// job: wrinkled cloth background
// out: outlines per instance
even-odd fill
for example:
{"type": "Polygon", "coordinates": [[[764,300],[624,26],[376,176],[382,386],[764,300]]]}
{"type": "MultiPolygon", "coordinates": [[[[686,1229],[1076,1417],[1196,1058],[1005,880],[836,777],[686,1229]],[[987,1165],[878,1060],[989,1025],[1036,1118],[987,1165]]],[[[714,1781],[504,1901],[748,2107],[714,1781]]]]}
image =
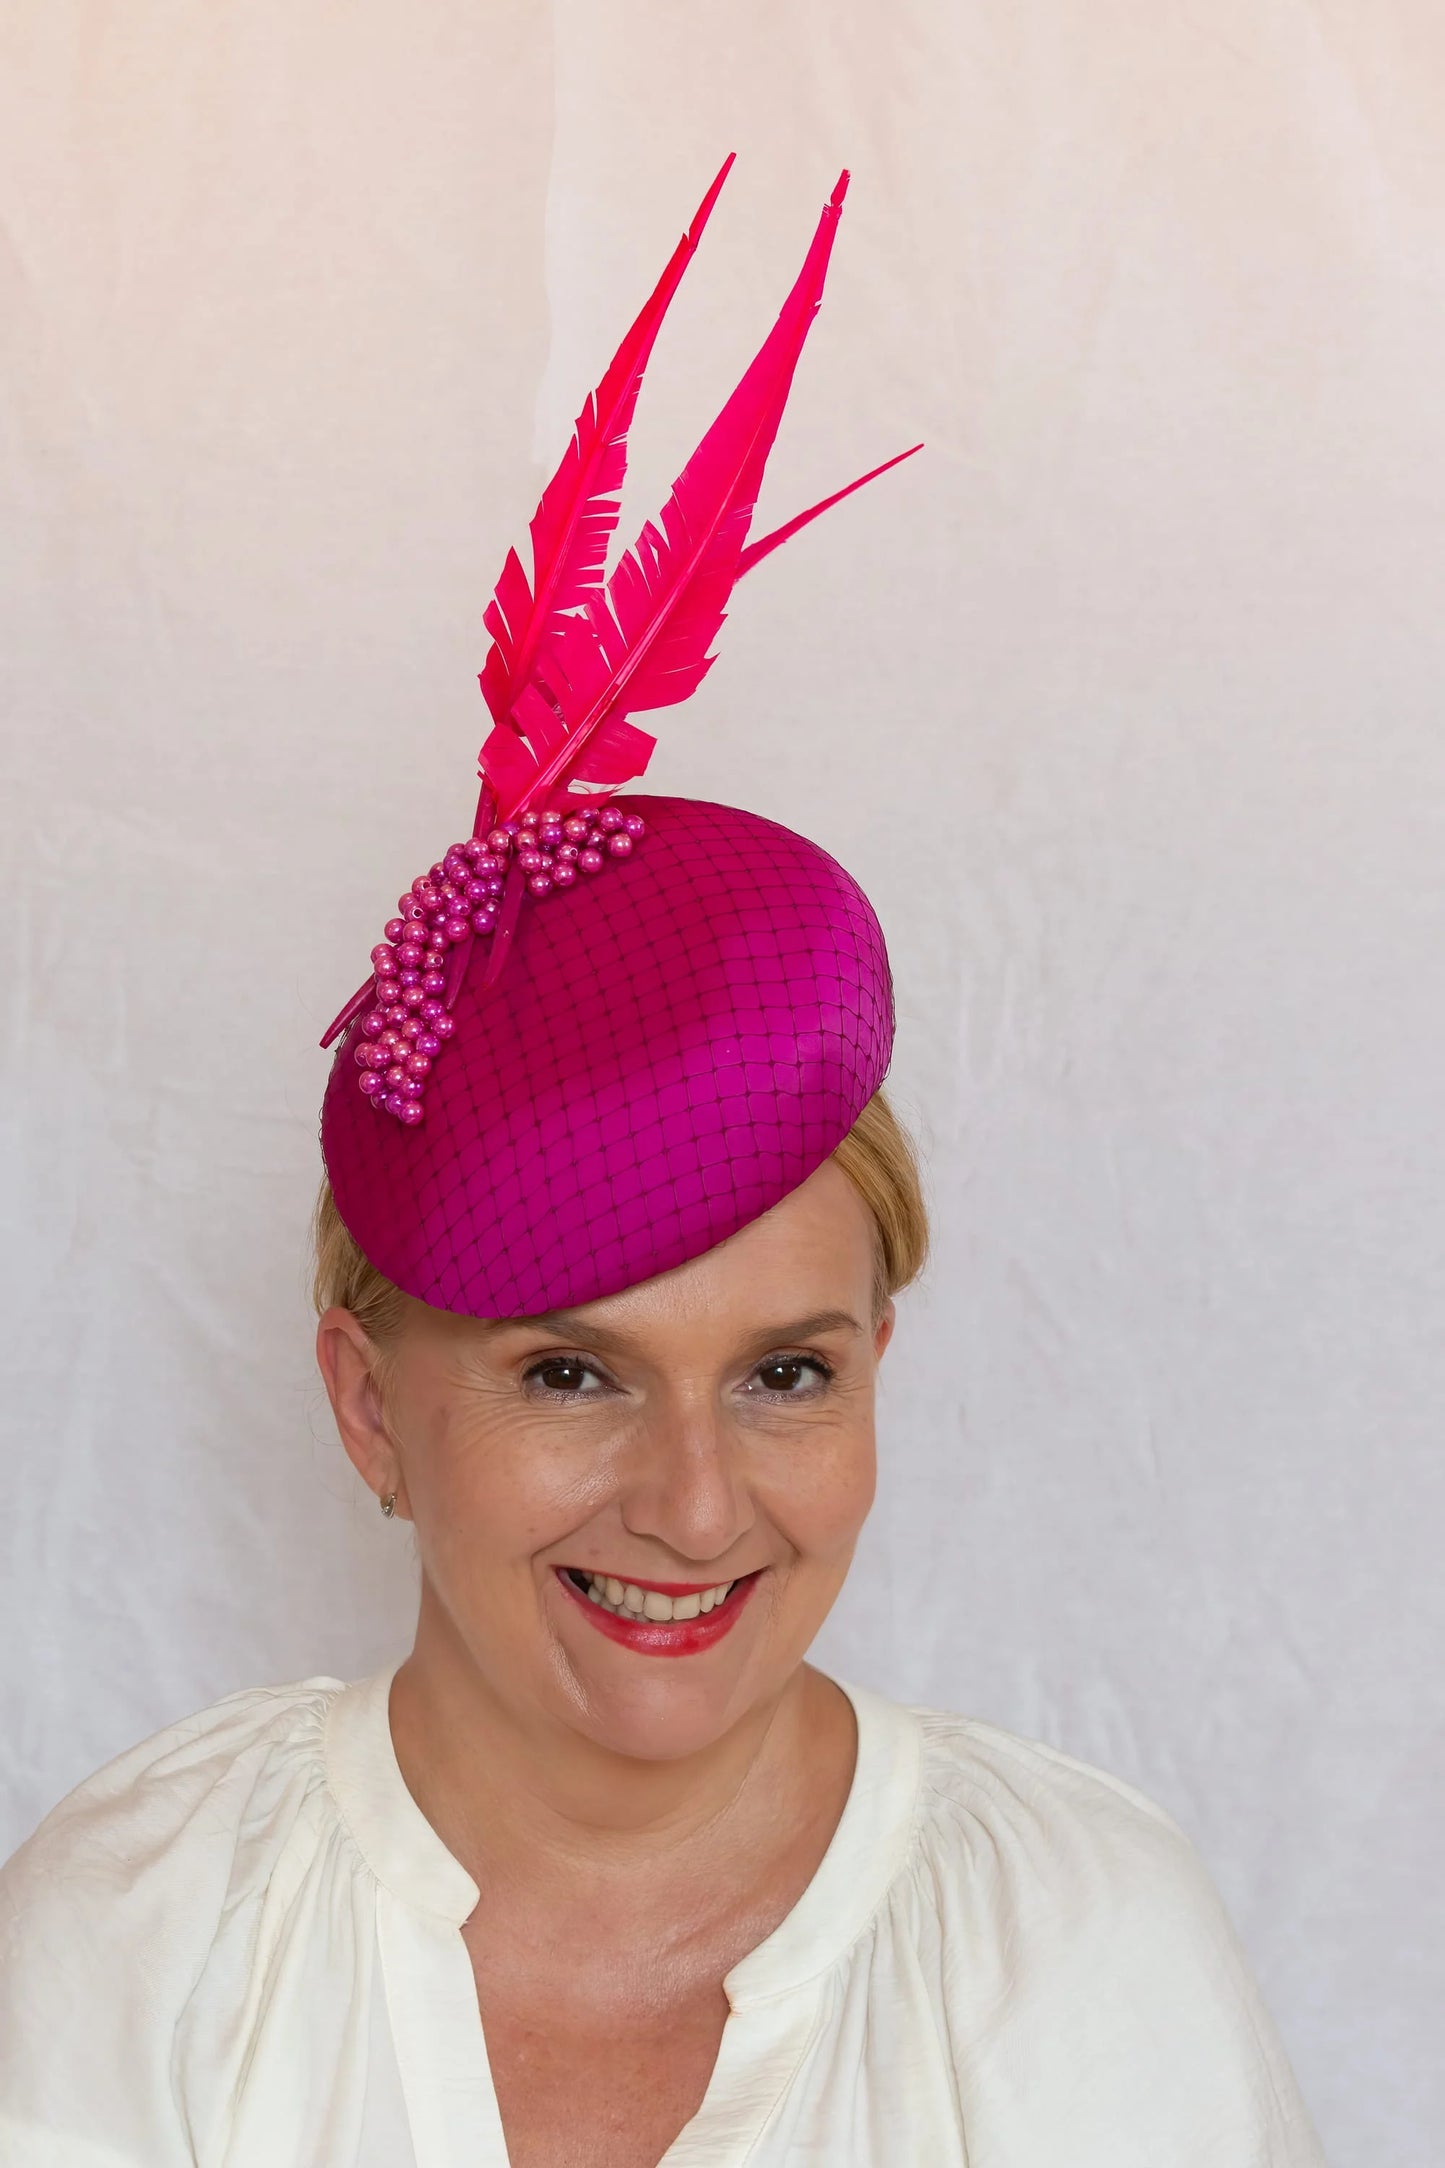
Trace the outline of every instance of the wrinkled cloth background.
{"type": "Polygon", "coordinates": [[[896,1092],[924,1141],[939,1243],[887,1362],[881,1503],[822,1654],[847,1676],[1039,1735],[1134,1780],[1179,1815],[1205,1852],[1252,1954],[1337,2168],[1433,2168],[1445,2101],[1439,2043],[1445,1145],[1445,21],[1427,0],[1234,0],[1159,9],[1110,0],[437,1],[405,10],[367,0],[11,0],[0,8],[0,417],[6,1420],[0,1694],[0,1850],[104,1757],[241,1684],[369,1669],[406,1646],[416,1563],[343,1462],[311,1371],[302,1235],[316,1180],[321,1028],[356,984],[395,895],[471,818],[485,599],[580,403],[726,149],[742,154],[645,387],[624,526],[631,539],[769,324],[840,164],[856,174],[831,282],[761,507],[768,524],[921,435],[928,452],[789,547],[742,590],[701,696],[665,717],[649,785],[735,800],[806,829],[859,874],[890,932],[900,1007],[896,1092]]]}

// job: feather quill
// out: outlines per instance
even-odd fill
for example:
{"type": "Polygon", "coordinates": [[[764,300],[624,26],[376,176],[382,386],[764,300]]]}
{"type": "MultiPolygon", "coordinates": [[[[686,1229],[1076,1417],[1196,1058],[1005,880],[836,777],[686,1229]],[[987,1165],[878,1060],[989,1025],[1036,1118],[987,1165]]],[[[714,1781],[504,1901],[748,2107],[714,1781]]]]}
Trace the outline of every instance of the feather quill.
{"type": "Polygon", "coordinates": [[[709,649],[724,619],[764,472],[804,342],[818,309],[849,176],[844,172],[824,209],[801,271],[771,332],[676,482],[658,523],[649,522],[606,583],[547,637],[537,675],[514,700],[511,722],[495,728],[482,749],[481,768],[497,793],[500,819],[562,799],[574,781],[610,789],[643,771],[655,741],[624,720],[629,712],[674,704],[691,694],[712,664],[709,649]]]}

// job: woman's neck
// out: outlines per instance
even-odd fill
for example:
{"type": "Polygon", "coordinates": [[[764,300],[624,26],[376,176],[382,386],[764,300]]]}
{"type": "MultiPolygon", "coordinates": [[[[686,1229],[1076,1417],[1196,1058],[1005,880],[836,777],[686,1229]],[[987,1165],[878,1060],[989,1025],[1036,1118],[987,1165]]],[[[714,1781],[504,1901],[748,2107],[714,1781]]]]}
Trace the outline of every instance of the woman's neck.
{"type": "Polygon", "coordinates": [[[499,1698],[464,1650],[438,1606],[424,1600],[415,1648],[394,1678],[391,1701],[392,1740],[408,1788],[441,1840],[481,1887],[501,1881],[545,1887],[578,1879],[597,1890],[599,1878],[661,1896],[673,1867],[690,1883],[745,1856],[765,1873],[767,1857],[805,1830],[804,1842],[821,1851],[835,1826],[851,1780],[856,1739],[851,1707],[832,1681],[801,1665],[772,1700],[755,1706],[705,1749],[674,1760],[646,1760],[613,1751],[566,1723],[525,1716],[499,1698]]]}

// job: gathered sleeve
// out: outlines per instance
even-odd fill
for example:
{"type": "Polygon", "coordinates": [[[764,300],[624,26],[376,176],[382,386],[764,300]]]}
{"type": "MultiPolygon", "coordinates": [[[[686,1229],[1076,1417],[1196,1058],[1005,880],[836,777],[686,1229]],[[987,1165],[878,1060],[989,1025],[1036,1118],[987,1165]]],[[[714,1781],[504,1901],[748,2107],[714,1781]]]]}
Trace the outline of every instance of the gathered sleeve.
{"type": "Polygon", "coordinates": [[[1045,1748],[982,1724],[929,1714],[931,1798],[914,1864],[915,1929],[934,1976],[966,2116],[970,2160],[1003,2164],[1016,2158],[1025,2132],[1022,2159],[1067,2160],[1070,2168],[1322,2168],[1325,2161],[1278,2037],[1224,1908],[1193,1846],[1168,1815],[1125,1784],[1045,1748]]]}
{"type": "Polygon", "coordinates": [[[364,2101],[374,1893],[326,1798],[321,1740],[325,1711],[340,1682],[315,1678],[290,1687],[237,1694],[124,1754],[66,1798],[0,1872],[0,2157],[8,2168],[186,2168],[245,2155],[248,2122],[295,2131],[298,2158],[343,2162],[354,2157],[364,2101]],[[307,2074],[317,2067],[336,2073],[319,2097],[307,2074]]]}

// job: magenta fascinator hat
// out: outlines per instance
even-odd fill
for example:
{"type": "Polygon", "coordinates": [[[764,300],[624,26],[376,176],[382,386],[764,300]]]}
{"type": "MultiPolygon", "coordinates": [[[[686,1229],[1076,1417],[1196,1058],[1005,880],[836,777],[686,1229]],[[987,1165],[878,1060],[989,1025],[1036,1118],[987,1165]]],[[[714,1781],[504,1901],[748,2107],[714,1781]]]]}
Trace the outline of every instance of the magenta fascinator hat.
{"type": "Polygon", "coordinates": [[[841,176],[776,324],[681,474],[660,517],[607,572],[636,398],[655,337],[728,173],[729,158],[581,416],[531,522],[532,578],[512,551],[484,620],[493,640],[480,681],[494,724],[480,754],[481,793],[470,833],[409,884],[370,959],[372,973],[321,1042],[339,1041],[321,1112],[322,1151],[339,1214],[367,1259],[406,1293],[435,1306],[486,1318],[531,1315],[597,1300],[698,1256],[776,1205],[834,1151],[885,1077],[894,1015],[887,955],[876,917],[857,883],[818,846],[763,817],[719,804],[615,793],[644,771],[655,741],[627,716],[682,701],[702,679],[735,582],[788,536],[897,460],[889,460],[753,544],[747,536],[765,465],[821,294],[849,176],[841,176]]]}

